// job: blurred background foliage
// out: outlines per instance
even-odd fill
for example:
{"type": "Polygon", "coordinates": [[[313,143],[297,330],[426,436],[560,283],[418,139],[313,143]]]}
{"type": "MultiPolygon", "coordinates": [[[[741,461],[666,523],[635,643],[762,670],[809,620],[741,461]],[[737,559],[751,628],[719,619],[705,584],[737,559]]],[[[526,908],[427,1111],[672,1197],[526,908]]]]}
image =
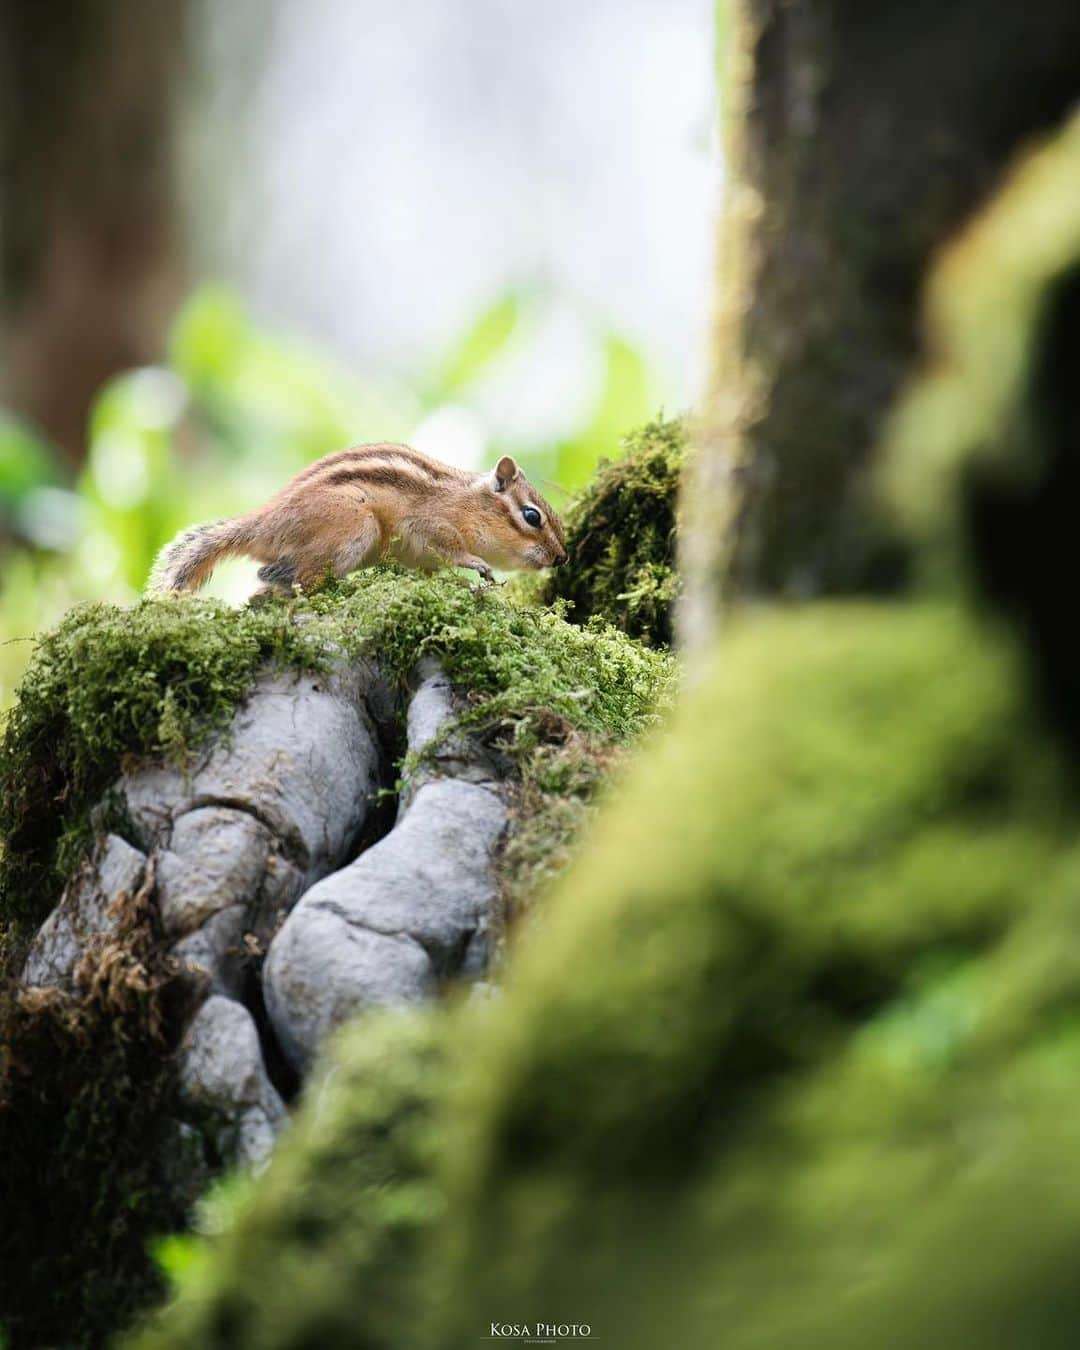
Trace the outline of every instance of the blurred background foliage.
{"type": "MultiPolygon", "coordinates": [[[[453,464],[480,469],[509,452],[558,504],[628,432],[662,408],[676,414],[692,403],[704,376],[716,170],[713,136],[712,0],[556,0],[539,10],[521,0],[403,0],[388,11],[373,0],[159,0],[73,0],[69,7],[0,6],[0,709],[9,703],[33,635],[81,599],[127,601],[142,588],[154,552],[181,526],[254,507],[311,458],[361,441],[402,439],[453,464]]],[[[233,601],[249,593],[252,568],[239,562],[214,579],[213,592],[233,601]]]]}
{"type": "MultiPolygon", "coordinates": [[[[507,452],[558,502],[588,479],[601,457],[616,454],[621,433],[646,417],[657,396],[656,377],[632,342],[610,330],[591,334],[602,373],[592,403],[583,407],[578,426],[562,439],[541,447],[492,430],[475,396],[530,344],[550,302],[540,293],[508,292],[483,309],[435,363],[412,383],[354,376],[341,363],[303,342],[258,330],[235,292],[213,284],[196,291],[174,320],[165,362],[116,375],[101,391],[91,410],[86,461],[76,473],[31,428],[8,414],[0,417],[0,705],[7,703],[28,657],[30,634],[55,622],[72,603],[86,599],[129,600],[141,590],[156,551],[185,524],[251,509],[312,458],[366,440],[403,440],[452,462],[480,469],[507,452]]],[[[215,579],[210,592],[238,601],[251,591],[253,566],[238,562],[215,579]]]]}

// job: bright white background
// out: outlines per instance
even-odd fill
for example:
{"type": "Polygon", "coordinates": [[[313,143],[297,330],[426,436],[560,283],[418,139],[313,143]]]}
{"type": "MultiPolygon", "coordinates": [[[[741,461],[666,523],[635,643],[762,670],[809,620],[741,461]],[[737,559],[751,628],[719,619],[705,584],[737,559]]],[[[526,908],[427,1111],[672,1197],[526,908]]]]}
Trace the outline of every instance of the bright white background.
{"type": "Polygon", "coordinates": [[[649,363],[656,399],[675,412],[692,404],[701,387],[710,292],[716,177],[711,0],[228,0],[208,0],[199,37],[200,90],[209,135],[194,136],[192,162],[201,189],[192,195],[198,271],[221,276],[247,296],[257,320],[328,346],[364,374],[412,378],[453,341],[481,306],[512,286],[542,298],[529,343],[487,389],[485,415],[495,431],[556,437],[593,395],[600,373],[589,332],[614,329],[636,346],[649,363]]]}

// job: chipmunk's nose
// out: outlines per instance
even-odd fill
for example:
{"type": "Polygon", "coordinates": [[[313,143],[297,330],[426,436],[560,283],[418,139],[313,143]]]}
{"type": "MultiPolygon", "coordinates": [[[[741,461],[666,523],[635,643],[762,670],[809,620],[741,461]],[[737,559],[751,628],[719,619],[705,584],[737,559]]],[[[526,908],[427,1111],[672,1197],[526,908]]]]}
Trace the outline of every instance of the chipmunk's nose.
{"type": "Polygon", "coordinates": [[[554,565],[559,566],[565,564],[568,560],[568,554],[564,547],[554,560],[554,565]]]}

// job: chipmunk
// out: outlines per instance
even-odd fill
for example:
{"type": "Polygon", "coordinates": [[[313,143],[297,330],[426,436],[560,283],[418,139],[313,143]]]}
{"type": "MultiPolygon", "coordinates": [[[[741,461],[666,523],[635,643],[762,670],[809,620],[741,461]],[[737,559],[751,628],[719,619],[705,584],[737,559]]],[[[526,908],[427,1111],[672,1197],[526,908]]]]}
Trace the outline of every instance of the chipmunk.
{"type": "Polygon", "coordinates": [[[425,571],[448,565],[475,569],[486,582],[494,581],[492,569],[538,569],[567,561],[563,528],[558,516],[529,483],[512,458],[504,455],[490,473],[473,473],[451,467],[401,444],[362,445],[323,457],[302,470],[258,511],[186,529],[159,553],[147,587],[156,593],[196,590],[206,582],[221,558],[240,555],[262,562],[258,575],[264,585],[256,596],[307,589],[330,574],[338,577],[387,557],[425,571]]]}

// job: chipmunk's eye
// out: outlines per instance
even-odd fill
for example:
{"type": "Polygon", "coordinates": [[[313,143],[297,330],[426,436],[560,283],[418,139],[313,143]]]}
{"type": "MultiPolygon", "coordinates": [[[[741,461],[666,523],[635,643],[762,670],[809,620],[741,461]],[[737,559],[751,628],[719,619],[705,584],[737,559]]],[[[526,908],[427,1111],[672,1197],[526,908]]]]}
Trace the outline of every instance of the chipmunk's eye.
{"type": "Polygon", "coordinates": [[[542,521],[540,513],[536,508],[530,506],[526,506],[522,508],[522,515],[527,524],[534,528],[540,528],[542,521]]]}

